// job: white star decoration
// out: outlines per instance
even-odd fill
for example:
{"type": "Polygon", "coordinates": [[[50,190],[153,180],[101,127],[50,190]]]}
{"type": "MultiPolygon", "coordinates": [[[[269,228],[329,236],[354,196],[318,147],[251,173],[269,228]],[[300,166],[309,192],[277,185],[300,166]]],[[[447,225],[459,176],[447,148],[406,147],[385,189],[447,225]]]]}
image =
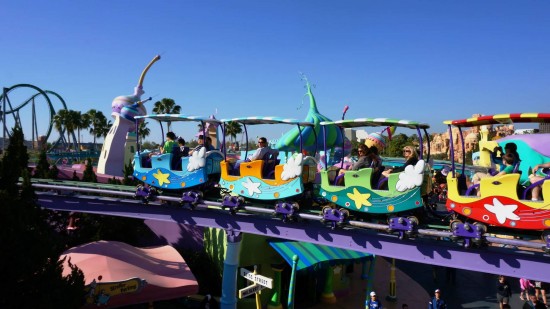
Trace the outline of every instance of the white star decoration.
{"type": "Polygon", "coordinates": [[[519,207],[516,205],[503,205],[497,198],[493,198],[493,204],[495,205],[485,204],[484,206],[488,211],[496,215],[497,220],[500,224],[504,224],[506,221],[506,219],[514,220],[518,220],[521,218],[513,212],[519,207]]]}
{"type": "Polygon", "coordinates": [[[262,193],[259,187],[262,184],[260,183],[255,183],[248,177],[246,182],[243,182],[242,184],[248,191],[249,196],[253,196],[254,192],[255,193],[261,194],[262,193]]]}

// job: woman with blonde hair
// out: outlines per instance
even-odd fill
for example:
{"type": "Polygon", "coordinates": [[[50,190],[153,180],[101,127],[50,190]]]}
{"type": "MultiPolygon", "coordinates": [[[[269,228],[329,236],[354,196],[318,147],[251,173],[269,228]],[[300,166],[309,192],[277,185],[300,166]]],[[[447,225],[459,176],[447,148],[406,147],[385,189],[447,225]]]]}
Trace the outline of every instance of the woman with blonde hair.
{"type": "Polygon", "coordinates": [[[418,161],[418,154],[414,146],[404,146],[403,149],[403,156],[406,160],[403,166],[386,169],[382,174],[386,177],[391,173],[395,173],[403,171],[408,165],[413,165],[414,167],[418,161]]]}

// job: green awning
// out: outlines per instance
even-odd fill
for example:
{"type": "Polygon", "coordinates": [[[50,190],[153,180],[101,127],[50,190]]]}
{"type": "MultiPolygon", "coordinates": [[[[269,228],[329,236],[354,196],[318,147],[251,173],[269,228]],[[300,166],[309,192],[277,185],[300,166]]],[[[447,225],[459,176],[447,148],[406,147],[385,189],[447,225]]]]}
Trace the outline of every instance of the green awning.
{"type": "Polygon", "coordinates": [[[297,270],[305,269],[318,263],[329,261],[341,261],[348,260],[365,259],[371,256],[371,254],[336,248],[323,245],[318,245],[304,242],[269,240],[269,244],[284,258],[287,263],[292,266],[293,260],[293,256],[297,255],[299,258],[297,266],[297,270]]]}

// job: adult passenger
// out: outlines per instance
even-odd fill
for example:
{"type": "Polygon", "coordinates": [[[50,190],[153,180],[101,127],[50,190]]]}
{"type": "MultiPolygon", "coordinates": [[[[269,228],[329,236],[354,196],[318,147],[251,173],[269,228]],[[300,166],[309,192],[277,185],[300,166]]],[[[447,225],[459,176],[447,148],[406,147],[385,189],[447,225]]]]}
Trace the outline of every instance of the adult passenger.
{"type": "Polygon", "coordinates": [[[208,136],[205,143],[205,139],[203,135],[199,135],[197,141],[198,141],[198,145],[192,150],[189,151],[189,156],[193,155],[193,153],[200,150],[201,148],[206,147],[206,151],[209,151],[214,150],[213,146],[207,142],[209,137],[208,136]]]}
{"type": "Polygon", "coordinates": [[[272,150],[268,144],[267,139],[264,137],[260,137],[258,140],[258,147],[256,150],[248,160],[249,161],[259,160],[263,159],[265,155],[272,152],[272,150]]]}
{"type": "MultiPolygon", "coordinates": [[[[356,162],[352,165],[348,167],[348,170],[352,170],[356,171],[363,168],[367,168],[371,167],[372,162],[370,157],[371,151],[365,144],[360,144],[357,150],[358,154],[358,158],[356,162]]],[[[338,181],[338,185],[342,185],[344,181],[344,177],[340,177],[338,181]]],[[[346,170],[344,169],[339,170],[339,175],[345,174],[346,170]]]]}
{"type": "Polygon", "coordinates": [[[395,173],[404,171],[407,166],[410,165],[416,165],[419,159],[418,158],[418,154],[416,150],[413,146],[405,146],[403,149],[403,157],[405,158],[405,162],[403,166],[386,169],[382,174],[386,177],[388,177],[390,173],[395,173]]]}
{"type": "Polygon", "coordinates": [[[161,154],[170,153],[172,152],[174,147],[177,147],[176,138],[176,134],[170,131],[166,133],[166,140],[164,144],[165,145],[159,146],[159,152],[151,152],[149,155],[150,158],[153,155],[157,155],[161,154]]]}

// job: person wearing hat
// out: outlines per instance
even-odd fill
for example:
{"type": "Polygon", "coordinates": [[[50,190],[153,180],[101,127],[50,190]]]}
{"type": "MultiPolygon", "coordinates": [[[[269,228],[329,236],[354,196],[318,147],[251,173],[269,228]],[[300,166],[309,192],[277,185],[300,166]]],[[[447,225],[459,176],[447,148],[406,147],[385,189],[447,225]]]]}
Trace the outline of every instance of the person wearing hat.
{"type": "Polygon", "coordinates": [[[375,291],[372,291],[370,294],[370,299],[365,302],[365,309],[383,309],[381,301],[377,299],[377,296],[375,291]]]}
{"type": "Polygon", "coordinates": [[[440,289],[436,289],[434,293],[434,296],[428,305],[428,309],[447,309],[447,307],[446,302],[442,299],[440,298],[441,294],[441,293],[440,289]]]}

